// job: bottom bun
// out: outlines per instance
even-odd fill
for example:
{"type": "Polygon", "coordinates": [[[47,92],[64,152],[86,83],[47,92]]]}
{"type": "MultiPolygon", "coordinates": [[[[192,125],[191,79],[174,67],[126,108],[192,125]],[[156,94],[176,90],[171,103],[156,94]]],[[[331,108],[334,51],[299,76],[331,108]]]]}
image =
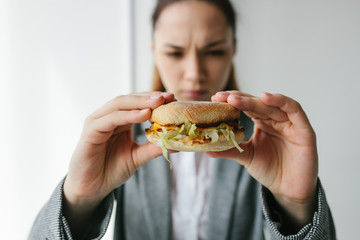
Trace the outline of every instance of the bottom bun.
{"type": "MultiPolygon", "coordinates": [[[[189,136],[184,139],[180,140],[168,139],[164,141],[166,148],[177,151],[194,152],[218,151],[224,151],[235,147],[231,140],[227,140],[225,136],[221,133],[217,142],[211,142],[211,141],[204,143],[198,143],[193,141],[189,136]]],[[[146,136],[149,141],[159,146],[161,145],[161,138],[155,133],[151,131],[146,131],[146,136]]],[[[244,139],[244,131],[239,131],[235,133],[235,138],[238,144],[244,139]]]]}

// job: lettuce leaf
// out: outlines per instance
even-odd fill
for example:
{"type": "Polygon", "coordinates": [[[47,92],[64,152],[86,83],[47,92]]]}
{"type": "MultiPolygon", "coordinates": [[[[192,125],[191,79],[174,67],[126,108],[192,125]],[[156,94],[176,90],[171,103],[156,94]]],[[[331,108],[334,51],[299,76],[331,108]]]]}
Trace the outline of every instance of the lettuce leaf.
{"type": "Polygon", "coordinates": [[[182,125],[184,126],[184,130],[183,131],[185,135],[189,135],[188,134],[192,126],[192,124],[188,122],[186,122],[182,125]]]}
{"type": "Polygon", "coordinates": [[[221,123],[217,128],[217,130],[223,129],[227,129],[226,126],[226,124],[225,123],[221,123]]]}
{"type": "Polygon", "coordinates": [[[162,132],[156,132],[160,138],[160,145],[164,158],[169,162],[170,166],[170,170],[172,170],[172,163],[169,159],[168,152],[165,146],[165,141],[169,139],[180,140],[184,139],[188,136],[194,139],[199,136],[203,136],[207,139],[211,138],[211,142],[217,142],[219,138],[219,134],[221,133],[225,136],[228,141],[231,140],[236,148],[238,149],[240,153],[244,151],[238,144],[236,141],[235,135],[233,131],[227,128],[225,123],[221,123],[216,129],[211,129],[197,130],[196,124],[186,123],[182,124],[180,128],[173,130],[168,130],[164,127],[162,127],[162,132]]]}
{"type": "Polygon", "coordinates": [[[192,124],[188,134],[192,139],[194,139],[198,136],[195,131],[197,127],[196,126],[195,124],[192,124]]]}
{"type": "Polygon", "coordinates": [[[232,130],[228,130],[229,132],[229,133],[231,140],[236,148],[238,149],[241,154],[244,150],[241,148],[240,147],[236,141],[235,135],[233,131],[232,130]]]}
{"type": "Polygon", "coordinates": [[[162,133],[161,135],[163,139],[171,139],[178,135],[178,131],[168,131],[170,132],[162,133]]]}
{"type": "Polygon", "coordinates": [[[169,162],[170,166],[170,170],[172,170],[172,163],[169,159],[168,156],[168,152],[165,146],[165,141],[163,137],[161,137],[160,141],[160,145],[162,152],[163,155],[168,162],[169,162]]]}
{"type": "Polygon", "coordinates": [[[182,133],[185,129],[185,124],[182,124],[179,130],[179,133],[182,133]]]}
{"type": "Polygon", "coordinates": [[[229,142],[230,139],[230,134],[228,129],[219,129],[219,132],[220,130],[229,142]]]}
{"type": "Polygon", "coordinates": [[[172,139],[179,140],[183,139],[187,137],[186,135],[179,134],[173,137],[172,138],[172,139]]]}
{"type": "Polygon", "coordinates": [[[207,139],[211,138],[211,142],[217,142],[219,138],[218,131],[219,130],[213,129],[206,129],[208,130],[204,130],[204,135],[206,139],[207,139]]]}

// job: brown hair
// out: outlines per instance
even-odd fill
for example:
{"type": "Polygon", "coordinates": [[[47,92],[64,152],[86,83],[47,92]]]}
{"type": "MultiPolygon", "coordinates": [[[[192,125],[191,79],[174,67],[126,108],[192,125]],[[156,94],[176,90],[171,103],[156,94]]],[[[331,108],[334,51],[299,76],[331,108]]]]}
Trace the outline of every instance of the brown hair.
{"type": "MultiPolygon", "coordinates": [[[[227,23],[231,28],[233,33],[234,43],[236,43],[236,15],[233,6],[229,0],[197,0],[199,1],[203,1],[216,6],[224,15],[226,19],[227,23]]],[[[156,24],[161,13],[163,9],[167,7],[170,4],[177,2],[184,1],[188,0],[158,0],[152,16],[152,23],[153,31],[155,30],[156,24]]],[[[154,67],[154,70],[152,86],[152,91],[165,91],[165,87],[163,85],[158,71],[156,67],[154,67]]],[[[236,81],[234,65],[232,64],[231,70],[227,84],[223,90],[238,90],[237,82],[236,81]]]]}

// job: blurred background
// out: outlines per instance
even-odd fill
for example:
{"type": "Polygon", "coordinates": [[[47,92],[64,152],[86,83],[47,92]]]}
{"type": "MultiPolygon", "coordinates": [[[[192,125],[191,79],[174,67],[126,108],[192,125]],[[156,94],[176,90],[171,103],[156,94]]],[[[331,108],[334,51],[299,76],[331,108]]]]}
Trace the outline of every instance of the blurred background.
{"type": "MultiPolygon", "coordinates": [[[[0,0],[0,192],[0,227],[3,239],[25,239],[38,212],[45,203],[60,180],[65,176],[72,153],[81,132],[84,119],[96,109],[115,96],[132,92],[149,90],[152,75],[151,30],[150,19],[155,0],[121,0],[105,1],[83,0],[74,1],[32,0],[0,0]]],[[[283,94],[293,97],[301,103],[317,133],[320,162],[320,174],[335,221],[339,239],[355,239],[358,235],[357,223],[360,215],[360,160],[359,156],[360,140],[360,115],[358,95],[360,91],[360,0],[309,0],[297,1],[275,0],[239,0],[234,2],[238,14],[237,53],[235,64],[241,90],[257,96],[264,91],[283,94]]],[[[104,239],[112,239],[111,226],[104,239]]]]}

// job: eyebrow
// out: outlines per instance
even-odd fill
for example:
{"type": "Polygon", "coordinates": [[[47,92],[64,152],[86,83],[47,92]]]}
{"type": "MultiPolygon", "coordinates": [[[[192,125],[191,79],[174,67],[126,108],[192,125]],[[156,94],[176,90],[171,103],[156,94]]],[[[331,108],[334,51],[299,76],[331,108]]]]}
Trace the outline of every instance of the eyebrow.
{"type": "Polygon", "coordinates": [[[226,39],[221,39],[223,40],[217,40],[219,41],[212,42],[206,45],[205,45],[204,49],[212,48],[213,47],[221,44],[226,43],[226,39]]]}
{"type": "MultiPolygon", "coordinates": [[[[223,40],[217,40],[219,41],[212,42],[204,46],[203,49],[208,49],[218,45],[222,44],[226,42],[226,39],[221,39],[223,40]]],[[[183,47],[181,46],[175,45],[177,44],[168,43],[166,44],[165,45],[165,46],[173,48],[179,50],[183,49],[183,47]]]]}
{"type": "Polygon", "coordinates": [[[184,48],[183,47],[175,45],[175,44],[174,44],[169,43],[165,44],[165,46],[180,50],[184,48]]]}

